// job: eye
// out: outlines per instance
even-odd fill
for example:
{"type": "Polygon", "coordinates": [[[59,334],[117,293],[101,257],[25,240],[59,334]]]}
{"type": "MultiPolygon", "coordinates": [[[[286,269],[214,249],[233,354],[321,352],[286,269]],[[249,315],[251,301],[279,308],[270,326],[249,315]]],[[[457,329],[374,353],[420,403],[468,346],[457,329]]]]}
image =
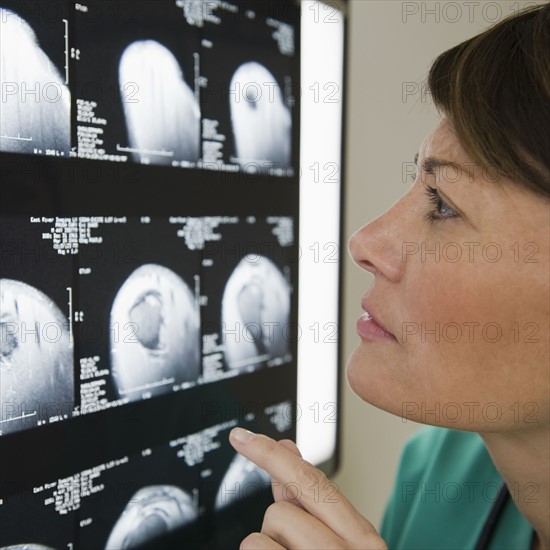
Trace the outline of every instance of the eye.
{"type": "Polygon", "coordinates": [[[424,218],[430,225],[436,221],[442,221],[446,219],[459,217],[459,214],[444,201],[441,198],[438,193],[437,189],[428,186],[425,190],[429,200],[433,204],[434,208],[425,214],[424,218]]]}

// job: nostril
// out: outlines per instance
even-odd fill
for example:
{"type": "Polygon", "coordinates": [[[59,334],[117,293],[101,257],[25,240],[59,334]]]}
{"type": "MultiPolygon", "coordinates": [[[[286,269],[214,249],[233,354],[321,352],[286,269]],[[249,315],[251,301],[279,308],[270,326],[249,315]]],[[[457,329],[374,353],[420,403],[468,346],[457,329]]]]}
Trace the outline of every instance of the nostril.
{"type": "Polygon", "coordinates": [[[367,260],[361,260],[357,262],[360,267],[372,273],[374,273],[378,271],[375,265],[371,262],[367,260]]]}
{"type": "Polygon", "coordinates": [[[370,261],[366,260],[361,260],[357,262],[358,266],[368,272],[374,275],[380,275],[383,273],[375,264],[370,261]]]}

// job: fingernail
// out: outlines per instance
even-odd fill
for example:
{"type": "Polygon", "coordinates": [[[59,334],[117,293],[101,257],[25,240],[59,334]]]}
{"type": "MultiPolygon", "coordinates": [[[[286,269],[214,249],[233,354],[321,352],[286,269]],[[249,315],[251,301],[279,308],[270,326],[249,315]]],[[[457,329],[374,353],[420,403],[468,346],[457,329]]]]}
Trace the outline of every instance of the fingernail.
{"type": "Polygon", "coordinates": [[[232,437],[239,443],[244,444],[248,443],[257,435],[250,431],[240,428],[234,428],[231,433],[232,437]]]}

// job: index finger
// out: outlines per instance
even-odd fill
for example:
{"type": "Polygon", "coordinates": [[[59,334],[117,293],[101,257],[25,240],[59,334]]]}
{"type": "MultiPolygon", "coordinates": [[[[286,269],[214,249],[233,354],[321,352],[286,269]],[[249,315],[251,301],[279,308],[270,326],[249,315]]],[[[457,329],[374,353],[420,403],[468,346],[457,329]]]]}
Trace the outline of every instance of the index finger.
{"type": "MultiPolygon", "coordinates": [[[[290,502],[301,508],[303,508],[302,504],[296,499],[295,491],[291,492],[278,480],[273,477],[271,482],[274,501],[277,502],[284,500],[290,502]]],[[[302,454],[293,441],[288,439],[278,440],[278,444],[289,450],[301,458],[302,454]]]]}
{"type": "Polygon", "coordinates": [[[280,482],[283,486],[283,490],[294,491],[297,499],[305,510],[320,520],[344,540],[348,540],[357,534],[358,529],[367,534],[376,533],[375,529],[353,506],[339,491],[336,485],[327,478],[324,473],[271,438],[260,434],[256,434],[240,428],[234,428],[230,434],[230,442],[238,452],[256,464],[280,482]]]}

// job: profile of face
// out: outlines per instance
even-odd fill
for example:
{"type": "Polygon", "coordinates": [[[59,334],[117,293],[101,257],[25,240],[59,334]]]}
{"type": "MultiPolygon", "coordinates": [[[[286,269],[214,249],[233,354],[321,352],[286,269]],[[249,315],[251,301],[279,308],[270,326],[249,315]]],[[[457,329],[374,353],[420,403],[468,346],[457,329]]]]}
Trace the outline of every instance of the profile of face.
{"type": "Polygon", "coordinates": [[[411,189],[385,213],[358,230],[348,243],[351,256],[358,266],[374,275],[374,282],[363,298],[363,306],[395,339],[374,338],[364,334],[365,318],[357,324],[361,341],[348,360],[347,375],[351,388],[366,401],[384,410],[417,422],[476,432],[498,432],[546,428],[549,411],[549,282],[550,216],[549,201],[510,180],[496,177],[496,170],[483,169],[469,158],[447,120],[443,119],[422,144],[417,160],[418,172],[411,189]],[[462,171],[455,165],[438,166],[433,159],[461,164],[462,171]],[[436,189],[440,197],[432,197],[429,188],[436,189]]]}

